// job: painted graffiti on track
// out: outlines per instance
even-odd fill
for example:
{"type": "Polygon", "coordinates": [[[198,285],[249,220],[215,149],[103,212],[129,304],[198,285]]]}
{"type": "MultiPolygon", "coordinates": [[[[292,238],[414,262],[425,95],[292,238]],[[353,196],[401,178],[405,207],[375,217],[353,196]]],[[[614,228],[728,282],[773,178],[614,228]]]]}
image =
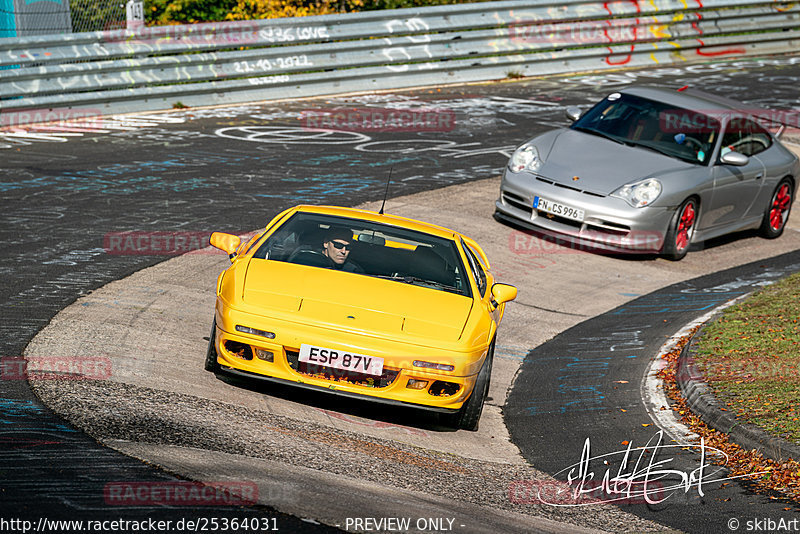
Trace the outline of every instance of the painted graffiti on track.
{"type": "Polygon", "coordinates": [[[371,138],[363,133],[348,131],[294,127],[272,126],[248,126],[246,127],[239,127],[223,128],[216,131],[216,135],[227,138],[264,143],[289,144],[306,144],[325,145],[352,144],[367,141],[371,138]]]}

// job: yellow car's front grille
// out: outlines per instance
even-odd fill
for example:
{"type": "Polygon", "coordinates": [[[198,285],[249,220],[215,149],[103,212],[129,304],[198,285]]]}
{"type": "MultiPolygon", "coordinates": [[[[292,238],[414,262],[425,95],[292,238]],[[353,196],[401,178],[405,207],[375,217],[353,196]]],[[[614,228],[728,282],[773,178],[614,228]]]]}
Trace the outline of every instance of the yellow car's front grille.
{"type": "Polygon", "coordinates": [[[299,361],[299,351],[286,350],[286,355],[288,364],[294,371],[307,376],[326,380],[332,383],[339,383],[343,382],[366,387],[383,388],[387,387],[394,382],[400,371],[399,369],[384,368],[383,374],[379,377],[347,371],[327,366],[315,365],[299,361]]]}

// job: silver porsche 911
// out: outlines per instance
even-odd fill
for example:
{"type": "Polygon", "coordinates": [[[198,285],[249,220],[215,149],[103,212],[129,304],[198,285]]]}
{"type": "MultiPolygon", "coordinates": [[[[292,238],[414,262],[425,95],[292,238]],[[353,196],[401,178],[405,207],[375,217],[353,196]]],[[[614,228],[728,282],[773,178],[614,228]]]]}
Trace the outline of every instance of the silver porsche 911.
{"type": "Polygon", "coordinates": [[[567,117],[574,122],[567,128],[550,131],[525,142],[512,154],[503,176],[495,217],[591,248],[615,252],[659,253],[672,260],[684,258],[691,244],[741,230],[756,228],[766,238],[780,237],[787,221],[800,176],[799,159],[778,141],[782,128],[774,134],[769,130],[777,119],[742,103],[690,89],[673,90],[637,87],[612,93],[581,115],[579,108],[568,108],[567,117]]]}

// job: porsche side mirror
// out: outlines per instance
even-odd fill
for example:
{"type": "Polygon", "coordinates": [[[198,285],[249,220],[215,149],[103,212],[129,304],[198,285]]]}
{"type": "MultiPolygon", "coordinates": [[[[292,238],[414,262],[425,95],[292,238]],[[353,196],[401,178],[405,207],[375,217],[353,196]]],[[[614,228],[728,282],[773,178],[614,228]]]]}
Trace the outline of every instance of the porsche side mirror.
{"type": "Polygon", "coordinates": [[[235,253],[241,242],[241,239],[237,236],[220,232],[213,232],[210,238],[210,244],[214,247],[226,252],[232,261],[235,253]]]}
{"type": "Polygon", "coordinates": [[[582,114],[580,108],[574,106],[570,106],[566,108],[565,114],[567,118],[572,122],[574,122],[578,120],[582,114]]]}
{"type": "Polygon", "coordinates": [[[721,163],[730,165],[739,166],[743,166],[747,165],[749,161],[749,157],[743,154],[734,151],[730,151],[722,155],[720,159],[721,163]]]}
{"type": "Polygon", "coordinates": [[[517,295],[517,288],[511,285],[502,283],[494,283],[491,289],[494,302],[498,305],[514,300],[517,295]]]}

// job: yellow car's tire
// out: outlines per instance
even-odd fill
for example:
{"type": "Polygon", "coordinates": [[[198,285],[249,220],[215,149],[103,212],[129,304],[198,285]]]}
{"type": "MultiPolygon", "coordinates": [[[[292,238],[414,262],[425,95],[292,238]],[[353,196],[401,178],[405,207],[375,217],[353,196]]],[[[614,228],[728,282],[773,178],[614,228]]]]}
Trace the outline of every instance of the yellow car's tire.
{"type": "Polygon", "coordinates": [[[446,424],[457,429],[462,429],[470,431],[477,431],[479,427],[479,423],[484,403],[488,393],[490,383],[494,349],[494,341],[489,348],[484,364],[479,373],[472,393],[468,399],[457,413],[446,416],[446,424]]]}
{"type": "Polygon", "coordinates": [[[220,368],[217,359],[217,352],[215,346],[216,320],[214,319],[212,323],[211,333],[210,335],[205,362],[205,370],[211,372],[217,373],[220,368]]]}

